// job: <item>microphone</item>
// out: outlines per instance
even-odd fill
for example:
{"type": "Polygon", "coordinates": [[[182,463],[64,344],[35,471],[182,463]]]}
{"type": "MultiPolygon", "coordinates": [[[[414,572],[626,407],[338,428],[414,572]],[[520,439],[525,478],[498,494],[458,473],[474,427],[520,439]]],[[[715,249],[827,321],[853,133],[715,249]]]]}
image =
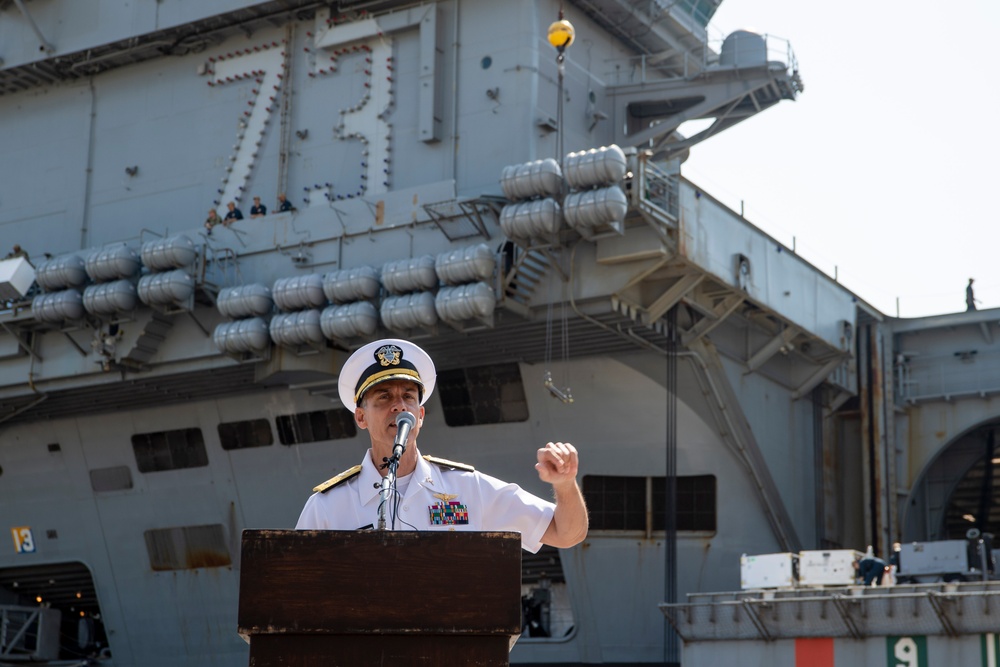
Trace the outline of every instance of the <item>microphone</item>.
{"type": "Polygon", "coordinates": [[[394,442],[393,453],[393,457],[398,459],[405,451],[406,445],[410,430],[416,425],[416,419],[414,415],[406,410],[398,414],[396,418],[397,432],[394,442]]]}

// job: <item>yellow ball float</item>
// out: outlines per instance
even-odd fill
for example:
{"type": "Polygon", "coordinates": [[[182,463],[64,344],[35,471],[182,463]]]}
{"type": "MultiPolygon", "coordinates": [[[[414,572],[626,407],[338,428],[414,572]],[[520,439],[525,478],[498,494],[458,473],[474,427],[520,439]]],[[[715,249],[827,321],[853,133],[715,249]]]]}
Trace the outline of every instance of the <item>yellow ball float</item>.
{"type": "Polygon", "coordinates": [[[567,47],[571,45],[574,39],[575,31],[571,23],[566,20],[560,20],[551,24],[548,29],[547,37],[550,44],[561,52],[567,47]]]}

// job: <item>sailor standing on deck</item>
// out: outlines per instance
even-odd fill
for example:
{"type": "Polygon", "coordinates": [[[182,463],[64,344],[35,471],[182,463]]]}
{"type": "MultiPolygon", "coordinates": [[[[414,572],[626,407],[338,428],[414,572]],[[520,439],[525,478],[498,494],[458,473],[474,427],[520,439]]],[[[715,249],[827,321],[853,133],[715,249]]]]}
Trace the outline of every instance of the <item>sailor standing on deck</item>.
{"type": "Polygon", "coordinates": [[[974,279],[970,278],[966,288],[966,297],[967,311],[973,311],[977,310],[976,303],[980,303],[980,301],[974,297],[974,291],[973,287],[974,279]]]}
{"type": "Polygon", "coordinates": [[[520,531],[523,549],[536,553],[543,543],[564,549],[576,545],[587,536],[588,519],[583,497],[577,482],[578,454],[570,443],[549,443],[538,450],[536,468],[541,479],[553,486],[555,504],[537,497],[517,487],[476,471],[470,466],[429,456],[420,456],[416,441],[425,413],[423,405],[433,391],[436,377],[434,363],[422,349],[407,341],[385,338],[358,349],[346,362],[339,379],[339,394],[346,408],[353,411],[357,427],[368,431],[372,443],[361,464],[317,486],[302,511],[296,529],[349,530],[373,528],[378,522],[381,480],[388,472],[382,464],[392,455],[398,414],[407,410],[416,418],[398,467],[395,493],[388,501],[387,528],[398,530],[520,531]]]}

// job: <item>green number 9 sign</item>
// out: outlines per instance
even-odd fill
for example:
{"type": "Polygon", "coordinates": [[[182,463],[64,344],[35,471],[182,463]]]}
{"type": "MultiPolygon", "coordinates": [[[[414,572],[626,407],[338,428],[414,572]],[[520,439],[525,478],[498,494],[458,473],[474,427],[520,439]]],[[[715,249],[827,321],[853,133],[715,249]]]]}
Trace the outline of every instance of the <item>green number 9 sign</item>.
{"type": "Polygon", "coordinates": [[[895,637],[891,636],[887,638],[887,667],[927,667],[926,636],[904,637],[895,637]]]}

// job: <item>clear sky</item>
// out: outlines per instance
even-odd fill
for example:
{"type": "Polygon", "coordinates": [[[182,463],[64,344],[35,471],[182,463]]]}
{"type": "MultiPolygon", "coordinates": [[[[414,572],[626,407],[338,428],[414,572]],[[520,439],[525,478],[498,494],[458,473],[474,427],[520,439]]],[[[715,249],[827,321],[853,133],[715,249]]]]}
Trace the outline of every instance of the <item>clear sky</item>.
{"type": "Polygon", "coordinates": [[[1000,0],[946,2],[923,0],[844,0],[834,3],[811,0],[724,0],[709,28],[716,39],[737,29],[749,29],[790,40],[806,88],[795,102],[784,102],[694,147],[681,173],[738,212],[742,199],[747,219],[787,245],[817,266],[886,314],[904,318],[965,310],[965,287],[971,276],[981,308],[1000,307],[1000,218],[997,201],[1000,190],[1000,0]]]}

